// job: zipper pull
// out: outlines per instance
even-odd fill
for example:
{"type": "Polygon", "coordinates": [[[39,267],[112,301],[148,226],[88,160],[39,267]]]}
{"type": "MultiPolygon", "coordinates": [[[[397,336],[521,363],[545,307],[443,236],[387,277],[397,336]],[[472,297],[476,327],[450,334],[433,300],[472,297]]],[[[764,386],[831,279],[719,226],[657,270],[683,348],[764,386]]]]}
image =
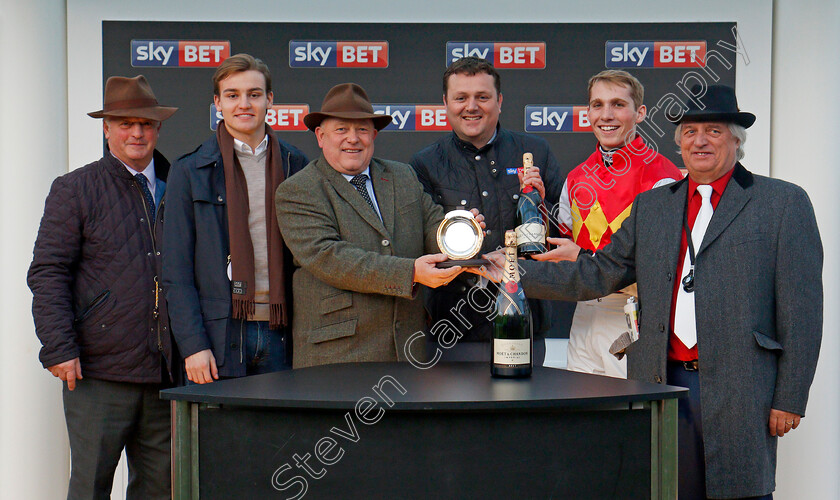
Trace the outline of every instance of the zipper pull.
{"type": "Polygon", "coordinates": [[[159,288],[158,277],[154,275],[155,291],[155,302],[153,312],[153,317],[156,321],[159,317],[159,288]]]}

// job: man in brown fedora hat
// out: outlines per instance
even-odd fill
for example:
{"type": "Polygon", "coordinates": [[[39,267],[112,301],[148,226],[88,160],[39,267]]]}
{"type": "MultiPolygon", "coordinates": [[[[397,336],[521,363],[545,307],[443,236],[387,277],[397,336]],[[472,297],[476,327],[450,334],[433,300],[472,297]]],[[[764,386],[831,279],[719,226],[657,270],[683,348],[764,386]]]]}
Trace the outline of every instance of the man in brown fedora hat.
{"type": "Polygon", "coordinates": [[[160,106],[143,75],[132,78],[112,77],[106,81],[103,109],[88,114],[101,119],[108,150],[102,159],[55,179],[47,199],[27,280],[33,294],[33,313],[37,333],[43,345],[39,358],[45,368],[63,381],[64,406],[71,453],[71,473],[68,498],[109,498],[116,466],[124,448],[128,459],[129,473],[127,499],[162,499],[170,497],[170,423],[168,403],[160,400],[157,392],[173,383],[173,353],[165,303],[159,288],[159,209],[170,164],[155,148],[161,126],[178,108],[160,106]]]}
{"type": "Polygon", "coordinates": [[[679,499],[770,497],[774,489],[777,439],[798,426],[804,414],[820,348],[823,311],[822,275],[823,249],[812,206],[804,190],[787,182],[752,174],[741,163],[746,132],[756,116],[739,110],[733,88],[717,85],[692,90],[702,106],[692,100],[677,121],[675,137],[689,175],[685,180],[638,194],[628,217],[606,247],[591,255],[580,253],[575,262],[523,262],[523,285],[528,296],[577,300],[600,297],[637,281],[641,308],[639,340],[627,348],[629,379],[689,387],[688,397],[678,402],[679,499]]]}
{"type": "Polygon", "coordinates": [[[444,213],[423,190],[409,165],[373,157],[375,136],[391,121],[391,116],[375,114],[365,91],[355,83],[345,83],[333,87],[324,98],[320,112],[308,113],[303,122],[315,133],[323,155],[279,187],[276,196],[277,217],[284,238],[301,268],[294,273],[295,302],[313,305],[294,315],[294,367],[301,367],[339,362],[364,361],[425,361],[424,342],[408,342],[411,336],[425,328],[422,300],[413,300],[420,285],[436,287],[448,282],[461,272],[461,268],[439,269],[434,266],[446,258],[437,251],[436,232],[444,213]]]}
{"type": "Polygon", "coordinates": [[[290,277],[291,262],[276,223],[273,200],[276,186],[306,165],[307,159],[301,151],[276,137],[264,120],[273,100],[270,71],[264,62],[247,54],[237,54],[225,60],[213,73],[214,103],[223,116],[214,135],[193,152],[181,158],[173,165],[166,202],[165,245],[163,275],[173,331],[189,382],[202,384],[212,382],[221,377],[236,377],[282,370],[291,367],[290,339],[287,325],[291,317],[290,277]]]}

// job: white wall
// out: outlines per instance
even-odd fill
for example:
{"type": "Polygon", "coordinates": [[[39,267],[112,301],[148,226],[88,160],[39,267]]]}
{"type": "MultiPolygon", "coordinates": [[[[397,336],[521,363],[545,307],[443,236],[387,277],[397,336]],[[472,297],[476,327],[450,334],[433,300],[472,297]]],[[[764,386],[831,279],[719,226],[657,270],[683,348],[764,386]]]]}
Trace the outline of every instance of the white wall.
{"type": "Polygon", "coordinates": [[[512,2],[508,0],[397,2],[391,0],[295,2],[272,0],[243,0],[232,9],[229,0],[194,1],[148,0],[141,5],[101,0],[73,0],[67,8],[67,66],[64,59],[64,0],[0,0],[0,49],[6,57],[0,79],[0,92],[10,105],[0,123],[0,168],[6,181],[0,185],[4,218],[0,218],[0,235],[4,239],[2,266],[9,283],[3,290],[1,306],[6,327],[1,361],[8,374],[0,380],[0,444],[0,495],[4,498],[60,498],[66,484],[67,454],[58,384],[37,364],[37,345],[28,311],[30,298],[23,281],[48,184],[54,176],[97,158],[102,153],[101,125],[84,114],[101,106],[101,20],[397,22],[604,22],[737,21],[749,61],[739,57],[737,72],[740,106],[759,116],[746,147],[746,163],[753,171],[772,174],[804,186],[814,202],[828,260],[825,268],[826,335],[808,413],[800,429],[782,440],[777,477],[777,499],[832,498],[840,488],[840,430],[833,420],[840,409],[840,378],[834,358],[839,346],[834,327],[838,320],[840,270],[834,256],[840,254],[840,228],[837,219],[840,170],[829,162],[838,137],[832,122],[840,108],[835,87],[839,77],[834,50],[840,45],[838,4],[836,0],[708,1],[654,0],[632,2],[551,0],[512,2]],[[48,158],[31,158],[32,151],[47,152],[48,158]],[[8,67],[27,68],[12,75],[8,67]],[[806,128],[804,120],[817,122],[806,128]]]}
{"type": "Polygon", "coordinates": [[[787,0],[775,2],[773,64],[771,172],[773,176],[797,183],[809,193],[816,212],[825,251],[824,285],[825,289],[825,326],[820,360],[811,393],[806,417],[797,431],[780,441],[777,471],[777,499],[837,498],[840,490],[840,433],[836,418],[840,413],[840,372],[836,358],[840,348],[837,331],[840,320],[840,267],[837,257],[840,253],[840,226],[838,222],[840,175],[833,152],[837,149],[840,137],[836,127],[829,125],[840,110],[840,94],[837,89],[840,73],[836,51],[840,44],[840,1],[787,0]]]}
{"type": "Polygon", "coordinates": [[[69,459],[60,385],[38,362],[39,345],[30,314],[31,296],[24,281],[50,180],[67,171],[67,150],[65,5],[63,0],[0,0],[0,49],[3,59],[0,75],[0,95],[4,96],[3,116],[0,120],[0,221],[0,275],[4,278],[0,291],[0,317],[2,321],[2,348],[0,352],[0,468],[0,498],[58,499],[66,494],[69,459]]]}

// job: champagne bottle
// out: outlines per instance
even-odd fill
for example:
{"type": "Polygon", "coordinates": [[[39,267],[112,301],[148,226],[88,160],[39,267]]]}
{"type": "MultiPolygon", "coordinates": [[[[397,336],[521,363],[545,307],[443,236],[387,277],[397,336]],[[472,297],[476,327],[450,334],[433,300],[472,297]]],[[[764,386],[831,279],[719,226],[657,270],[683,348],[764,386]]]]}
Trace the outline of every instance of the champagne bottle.
{"type": "Polygon", "coordinates": [[[505,265],[502,279],[496,301],[496,314],[493,320],[492,354],[491,359],[491,375],[497,377],[529,377],[532,371],[533,332],[529,305],[519,281],[517,258],[517,237],[515,231],[511,230],[505,233],[505,265]]]}
{"type": "MultiPolygon", "coordinates": [[[[517,224],[516,231],[518,251],[519,255],[527,257],[534,254],[543,253],[547,250],[545,239],[546,230],[539,207],[542,202],[540,195],[532,186],[522,186],[517,209],[517,224]]],[[[533,154],[524,152],[523,159],[523,175],[527,174],[529,170],[533,165],[533,154]]]]}

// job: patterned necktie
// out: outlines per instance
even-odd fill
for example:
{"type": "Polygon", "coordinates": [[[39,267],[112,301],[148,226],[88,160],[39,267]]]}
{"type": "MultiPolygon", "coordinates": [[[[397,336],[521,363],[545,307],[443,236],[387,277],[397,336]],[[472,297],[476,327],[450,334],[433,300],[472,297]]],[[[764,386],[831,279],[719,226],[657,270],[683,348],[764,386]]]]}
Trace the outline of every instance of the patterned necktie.
{"type": "Polygon", "coordinates": [[[147,205],[150,211],[150,219],[153,223],[155,219],[155,202],[151,192],[148,186],[148,180],[146,176],[141,173],[135,174],[135,178],[140,185],[147,205]]]}
{"type": "MultiPolygon", "coordinates": [[[[697,343],[695,300],[694,293],[685,292],[683,285],[679,285],[675,310],[674,332],[687,348],[692,349],[697,343]]],[[[714,211],[711,202],[711,195],[714,189],[709,185],[700,185],[696,187],[702,198],[702,203],[691,232],[692,244],[696,252],[700,248],[704,236],[714,211]]],[[[690,257],[687,249],[683,264],[682,273],[679,279],[687,275],[691,268],[690,257]]]]}
{"type": "Polygon", "coordinates": [[[366,174],[358,174],[351,179],[350,182],[356,189],[375,213],[378,213],[370,196],[368,192],[366,184],[368,177],[366,174]]]}

